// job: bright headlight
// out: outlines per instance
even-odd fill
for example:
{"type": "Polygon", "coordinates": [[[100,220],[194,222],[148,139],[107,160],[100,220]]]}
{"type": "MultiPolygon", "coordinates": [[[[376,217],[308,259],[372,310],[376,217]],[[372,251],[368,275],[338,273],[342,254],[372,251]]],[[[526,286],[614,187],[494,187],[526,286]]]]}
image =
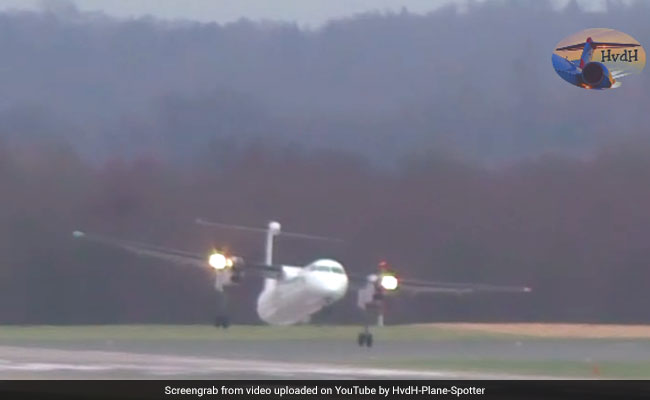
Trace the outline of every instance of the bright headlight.
{"type": "Polygon", "coordinates": [[[380,285],[386,290],[392,290],[390,291],[397,289],[398,285],[398,280],[395,276],[389,275],[385,275],[381,277],[380,285]]]}
{"type": "Polygon", "coordinates": [[[228,265],[228,260],[223,254],[217,253],[213,253],[209,258],[208,262],[210,266],[217,270],[221,270],[226,268],[228,265]]]}

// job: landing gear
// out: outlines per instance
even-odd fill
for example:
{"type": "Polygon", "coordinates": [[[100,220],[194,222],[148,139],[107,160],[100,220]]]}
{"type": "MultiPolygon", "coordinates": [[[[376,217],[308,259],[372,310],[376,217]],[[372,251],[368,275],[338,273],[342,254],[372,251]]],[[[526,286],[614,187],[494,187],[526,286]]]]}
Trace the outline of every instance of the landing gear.
{"type": "Polygon", "coordinates": [[[215,319],[215,327],[220,328],[227,329],[231,323],[230,318],[228,315],[228,311],[227,298],[225,290],[220,290],[222,291],[217,290],[217,297],[218,307],[217,316],[215,319]]]}
{"type": "Polygon", "coordinates": [[[215,326],[219,328],[227,329],[230,325],[230,320],[228,316],[222,315],[220,315],[216,317],[215,322],[215,326]]]}
{"type": "Polygon", "coordinates": [[[364,347],[364,346],[368,348],[372,347],[373,343],[373,336],[370,330],[370,323],[369,318],[370,310],[366,309],[364,312],[364,330],[360,333],[359,333],[357,342],[360,347],[364,347]]]}
{"type": "Polygon", "coordinates": [[[368,275],[366,285],[358,289],[357,304],[362,311],[363,315],[364,330],[358,336],[357,342],[360,347],[365,347],[369,348],[373,346],[373,336],[370,332],[370,325],[376,322],[377,326],[383,326],[383,312],[384,290],[380,283],[380,275],[368,275]]]}
{"type": "Polygon", "coordinates": [[[367,332],[360,332],[358,336],[358,344],[361,348],[365,346],[369,348],[372,347],[373,343],[373,336],[371,333],[367,332]]]}

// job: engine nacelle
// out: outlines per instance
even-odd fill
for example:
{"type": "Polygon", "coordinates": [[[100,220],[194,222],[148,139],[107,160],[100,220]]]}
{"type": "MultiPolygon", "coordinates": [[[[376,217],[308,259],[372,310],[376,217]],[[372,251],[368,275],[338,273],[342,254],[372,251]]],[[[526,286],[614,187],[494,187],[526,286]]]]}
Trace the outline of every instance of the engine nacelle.
{"type": "Polygon", "coordinates": [[[582,70],[581,76],[583,84],[590,88],[599,89],[610,88],[614,82],[614,81],[608,69],[604,64],[597,62],[591,62],[586,64],[582,70]]]}
{"type": "Polygon", "coordinates": [[[222,269],[216,269],[215,285],[215,289],[222,292],[225,286],[230,286],[240,284],[244,277],[244,271],[243,267],[244,263],[243,259],[239,257],[229,257],[228,260],[230,260],[227,267],[222,269]]]}
{"type": "Polygon", "coordinates": [[[358,297],[357,301],[358,307],[364,310],[369,307],[376,306],[378,302],[380,297],[382,297],[381,288],[377,284],[378,276],[373,274],[367,277],[367,283],[362,287],[358,289],[358,297]]]}
{"type": "Polygon", "coordinates": [[[387,289],[384,286],[384,275],[371,274],[367,276],[367,283],[358,290],[358,306],[362,309],[381,307],[386,294],[387,289]]]}
{"type": "Polygon", "coordinates": [[[226,270],[220,271],[216,274],[215,283],[215,289],[222,292],[225,286],[230,286],[239,284],[243,279],[244,275],[244,271],[240,268],[230,268],[226,270]]]}

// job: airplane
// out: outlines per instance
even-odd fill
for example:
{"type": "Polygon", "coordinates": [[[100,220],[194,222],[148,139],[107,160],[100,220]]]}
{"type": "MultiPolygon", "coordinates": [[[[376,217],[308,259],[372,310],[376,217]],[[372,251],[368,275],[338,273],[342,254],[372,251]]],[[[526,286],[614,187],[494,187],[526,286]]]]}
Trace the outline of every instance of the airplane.
{"type": "Polygon", "coordinates": [[[481,292],[499,292],[526,293],[532,290],[528,287],[498,286],[483,284],[436,282],[416,279],[400,279],[386,262],[381,262],[376,273],[365,276],[358,276],[348,273],[341,263],[332,259],[318,259],[304,266],[293,266],[273,263],[273,246],[275,236],[281,236],[306,239],[340,241],[336,239],[299,233],[283,232],[279,222],[271,221],[266,229],[224,224],[197,219],[198,225],[235,229],[264,233],[266,237],[264,259],[261,263],[249,262],[238,256],[213,250],[206,254],[200,254],[77,231],[72,232],[74,238],[118,248],[133,253],[177,264],[201,268],[213,276],[216,291],[220,296],[220,309],[215,322],[218,327],[226,328],[231,324],[226,310],[225,287],[239,284],[246,275],[257,275],[264,278],[264,284],[257,300],[257,314],[262,321],[271,325],[291,325],[308,321],[312,315],[343,298],[351,287],[357,289],[357,305],[365,312],[364,329],[358,336],[358,346],[372,347],[373,337],[370,331],[371,317],[377,316],[377,325],[383,325],[383,302],[387,294],[399,292],[458,294],[481,292]]]}
{"type": "Polygon", "coordinates": [[[585,42],[557,48],[556,51],[573,51],[582,49],[582,53],[579,60],[571,61],[558,55],[553,52],[552,58],[552,62],[557,74],[566,81],[576,86],[589,89],[600,89],[615,88],[620,86],[622,82],[615,80],[629,74],[621,70],[621,71],[610,72],[602,62],[592,61],[594,50],[600,49],[626,48],[624,55],[611,54],[611,49],[606,55],[603,50],[601,61],[610,60],[630,61],[633,57],[638,59],[636,51],[633,56],[631,51],[628,56],[627,48],[636,47],[640,47],[639,43],[625,43],[597,42],[593,41],[591,37],[588,37],[585,42]]]}

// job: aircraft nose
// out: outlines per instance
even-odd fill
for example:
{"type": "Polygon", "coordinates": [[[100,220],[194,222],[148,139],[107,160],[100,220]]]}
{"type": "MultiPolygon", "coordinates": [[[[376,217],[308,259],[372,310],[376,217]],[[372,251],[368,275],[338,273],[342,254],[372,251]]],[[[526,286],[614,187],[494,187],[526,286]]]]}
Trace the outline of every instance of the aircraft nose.
{"type": "Polygon", "coordinates": [[[310,281],[311,285],[315,291],[333,299],[340,299],[345,293],[348,286],[348,281],[347,276],[335,274],[318,274],[318,276],[314,276],[310,281]]]}

